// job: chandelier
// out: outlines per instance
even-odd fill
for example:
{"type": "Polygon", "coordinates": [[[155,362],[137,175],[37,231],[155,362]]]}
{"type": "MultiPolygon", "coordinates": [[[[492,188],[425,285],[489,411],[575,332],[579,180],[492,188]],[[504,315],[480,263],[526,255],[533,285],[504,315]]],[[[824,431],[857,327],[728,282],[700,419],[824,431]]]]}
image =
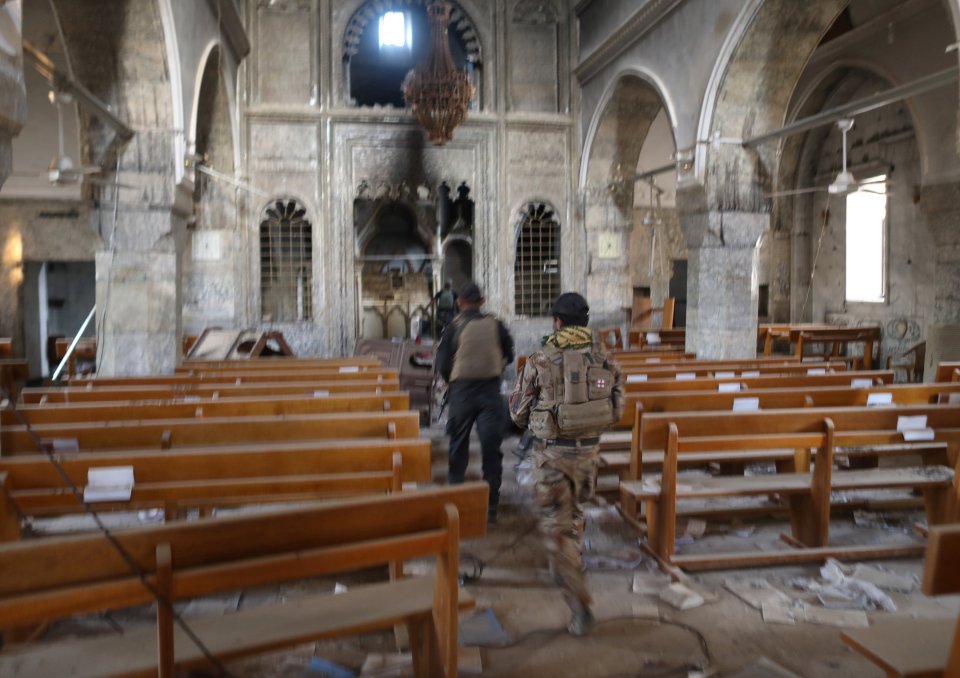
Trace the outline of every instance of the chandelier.
{"type": "Polygon", "coordinates": [[[441,146],[451,140],[454,129],[464,121],[468,105],[474,95],[474,88],[465,70],[456,68],[449,48],[448,31],[452,4],[442,0],[433,0],[426,6],[431,33],[428,57],[408,73],[403,84],[405,102],[411,107],[420,124],[425,130],[431,143],[441,146]]]}

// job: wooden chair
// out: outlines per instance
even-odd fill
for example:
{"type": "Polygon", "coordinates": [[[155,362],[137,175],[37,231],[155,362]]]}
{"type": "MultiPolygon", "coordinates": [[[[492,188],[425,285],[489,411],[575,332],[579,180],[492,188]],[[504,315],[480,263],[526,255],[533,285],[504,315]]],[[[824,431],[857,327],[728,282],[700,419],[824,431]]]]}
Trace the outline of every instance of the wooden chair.
{"type": "Polygon", "coordinates": [[[905,374],[905,380],[911,383],[923,381],[926,342],[920,342],[903,353],[897,356],[888,356],[886,366],[887,369],[892,369],[896,372],[902,370],[905,374]]]}
{"type": "Polygon", "coordinates": [[[605,327],[599,329],[598,332],[600,341],[607,350],[623,349],[623,340],[621,330],[619,327],[605,327]]]}

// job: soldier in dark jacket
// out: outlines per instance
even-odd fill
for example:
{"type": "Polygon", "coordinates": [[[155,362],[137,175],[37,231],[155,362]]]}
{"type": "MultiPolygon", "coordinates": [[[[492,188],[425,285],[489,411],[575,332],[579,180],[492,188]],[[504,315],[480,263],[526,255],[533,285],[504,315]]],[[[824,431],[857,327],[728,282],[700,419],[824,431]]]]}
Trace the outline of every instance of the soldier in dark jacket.
{"type": "Polygon", "coordinates": [[[482,313],[480,309],[485,301],[480,289],[474,282],[468,282],[461,288],[457,301],[460,312],[442,336],[437,352],[437,363],[440,374],[449,384],[448,398],[449,404],[447,431],[450,438],[448,483],[455,484],[463,483],[469,459],[469,437],[475,422],[481,444],[483,477],[490,487],[488,516],[492,523],[496,520],[502,474],[502,455],[501,448],[504,426],[503,403],[500,390],[502,371],[514,359],[514,344],[509,332],[496,317],[482,313]]]}
{"type": "Polygon", "coordinates": [[[603,345],[589,328],[589,306],[581,294],[565,293],[558,297],[552,309],[555,331],[544,339],[542,349],[529,357],[510,397],[510,416],[519,427],[528,428],[537,438],[532,447],[532,473],[535,484],[535,496],[540,512],[540,524],[552,573],[573,613],[567,629],[574,635],[586,635],[592,624],[591,599],[582,571],[583,503],[593,497],[599,457],[599,434],[621,418],[624,402],[622,374],[616,363],[607,359],[603,345]]]}

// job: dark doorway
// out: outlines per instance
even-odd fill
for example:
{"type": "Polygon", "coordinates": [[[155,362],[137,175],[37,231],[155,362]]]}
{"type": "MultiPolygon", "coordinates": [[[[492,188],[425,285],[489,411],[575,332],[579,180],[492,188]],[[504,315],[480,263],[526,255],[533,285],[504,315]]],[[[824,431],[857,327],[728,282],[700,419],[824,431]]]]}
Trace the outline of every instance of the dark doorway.
{"type": "Polygon", "coordinates": [[[672,260],[672,275],[669,282],[669,296],[675,299],[674,328],[684,328],[686,324],[687,292],[687,260],[672,260]]]}

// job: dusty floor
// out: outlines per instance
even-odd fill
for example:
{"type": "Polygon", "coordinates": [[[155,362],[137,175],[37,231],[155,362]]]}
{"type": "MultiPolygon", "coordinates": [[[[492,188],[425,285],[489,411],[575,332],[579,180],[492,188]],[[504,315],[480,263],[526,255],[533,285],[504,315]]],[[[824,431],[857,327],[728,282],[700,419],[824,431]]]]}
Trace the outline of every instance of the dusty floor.
{"type": "MultiPolygon", "coordinates": [[[[820,565],[702,573],[691,577],[700,590],[716,600],[682,612],[659,600],[659,595],[631,592],[635,572],[655,574],[655,565],[639,550],[637,535],[609,506],[590,508],[585,535],[585,559],[598,622],[589,637],[573,638],[564,631],[568,613],[557,589],[548,582],[529,487],[517,483],[516,437],[504,441],[504,485],[499,519],[485,538],[462,544],[462,571],[479,606],[461,627],[475,638],[479,627],[490,639],[477,649],[463,650],[464,675],[475,675],[478,660],[485,676],[534,678],[540,676],[685,676],[714,675],[762,678],[789,675],[879,677],[884,674],[840,642],[840,628],[799,621],[794,626],[765,623],[760,612],[723,587],[731,579],[762,578],[793,599],[815,601],[815,595],[792,588],[789,581],[797,577],[818,577],[820,565]],[[489,608],[502,627],[501,637],[483,625],[489,608]]],[[[394,634],[382,633],[315,644],[230,665],[231,674],[238,677],[316,678],[326,675],[319,661],[331,662],[358,676],[370,654],[385,655],[384,660],[396,659],[394,634]]],[[[679,553],[786,548],[777,535],[787,527],[784,522],[768,521],[757,526],[748,520],[743,523],[710,522],[703,537],[680,537],[679,553]]],[[[337,582],[349,586],[382,578],[383,572],[369,571],[335,579],[314,580],[190,604],[182,610],[184,617],[229,611],[318,591],[331,591],[337,582]]],[[[921,512],[896,516],[883,525],[856,524],[848,516],[831,524],[832,544],[913,542],[910,523],[923,518],[921,512]]],[[[889,593],[897,612],[868,612],[870,625],[880,625],[905,617],[941,618],[951,624],[960,609],[960,597],[930,599],[915,590],[911,593],[889,593]]],[[[119,627],[153,623],[152,610],[142,609],[107,618],[89,618],[53,627],[48,637],[116,632],[119,627]]],[[[874,567],[919,578],[922,572],[920,558],[869,562],[874,567]]],[[[443,483],[446,473],[446,443],[438,429],[423,432],[435,438],[434,480],[443,483]]],[[[479,450],[474,448],[468,478],[480,478],[479,450]]],[[[363,676],[405,675],[394,671],[366,671],[363,676]]],[[[410,569],[429,567],[427,563],[411,563],[410,569]]]]}

